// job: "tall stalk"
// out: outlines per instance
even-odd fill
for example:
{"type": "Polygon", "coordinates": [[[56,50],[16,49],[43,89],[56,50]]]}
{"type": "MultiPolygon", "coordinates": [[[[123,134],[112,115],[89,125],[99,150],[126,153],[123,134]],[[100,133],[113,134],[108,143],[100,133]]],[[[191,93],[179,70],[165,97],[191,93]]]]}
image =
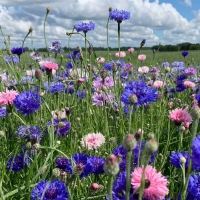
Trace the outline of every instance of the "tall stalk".
{"type": "Polygon", "coordinates": [[[47,51],[47,52],[49,58],[49,53],[47,44],[46,35],[46,29],[45,31],[47,17],[50,11],[50,10],[49,6],[46,10],[46,14],[44,22],[44,38],[47,51]]]}

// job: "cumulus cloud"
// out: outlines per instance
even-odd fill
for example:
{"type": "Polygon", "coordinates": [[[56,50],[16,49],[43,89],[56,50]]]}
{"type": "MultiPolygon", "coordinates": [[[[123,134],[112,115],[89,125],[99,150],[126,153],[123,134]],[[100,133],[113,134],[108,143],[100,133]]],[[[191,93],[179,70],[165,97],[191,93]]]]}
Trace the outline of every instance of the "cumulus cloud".
{"type": "MultiPolygon", "coordinates": [[[[0,10],[1,26],[5,35],[11,34],[11,46],[20,45],[30,26],[34,27],[33,35],[34,47],[44,47],[43,28],[43,24],[47,6],[51,6],[51,10],[47,19],[46,28],[46,32],[48,43],[50,43],[55,40],[60,40],[64,47],[68,45],[69,38],[66,34],[66,31],[72,30],[76,22],[81,21],[89,21],[91,20],[95,22],[95,30],[88,32],[87,37],[94,46],[106,46],[106,25],[109,13],[108,9],[109,7],[121,9],[129,11],[131,14],[131,19],[121,23],[121,46],[138,46],[143,38],[147,40],[146,45],[151,46],[162,42],[163,44],[172,43],[176,44],[183,41],[196,42],[198,41],[200,31],[197,27],[196,24],[200,22],[200,11],[197,11],[194,20],[189,21],[183,16],[169,3],[161,3],[157,0],[153,2],[148,0],[124,0],[123,3],[119,0],[72,0],[60,0],[48,2],[48,4],[42,0],[29,1],[25,0],[14,0],[10,1],[4,0],[0,0],[0,10]],[[154,33],[159,30],[164,34],[160,36],[154,33]]],[[[117,23],[114,21],[110,21],[109,26],[109,34],[110,46],[115,47],[117,46],[117,23]]],[[[74,34],[70,39],[70,45],[73,47],[80,46],[84,46],[84,38],[74,34]]],[[[29,36],[24,46],[31,46],[31,40],[29,36]]],[[[4,40],[1,36],[0,41],[4,40]]],[[[4,45],[1,41],[0,45],[4,45]]]]}

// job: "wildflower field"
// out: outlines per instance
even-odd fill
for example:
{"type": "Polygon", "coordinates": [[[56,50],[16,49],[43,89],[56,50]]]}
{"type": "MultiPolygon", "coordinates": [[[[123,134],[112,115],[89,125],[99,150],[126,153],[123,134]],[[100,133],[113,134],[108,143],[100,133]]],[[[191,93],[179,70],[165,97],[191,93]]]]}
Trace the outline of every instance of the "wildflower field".
{"type": "Polygon", "coordinates": [[[199,51],[167,52],[161,52],[157,49],[150,51],[144,51],[143,47],[148,41],[142,38],[137,51],[132,48],[120,52],[120,29],[130,17],[129,12],[110,8],[105,34],[107,34],[107,43],[109,47],[109,23],[115,23],[118,28],[118,53],[108,50],[104,52],[95,52],[86,35],[95,30],[95,22],[77,22],[72,31],[66,33],[67,40],[78,35],[83,37],[83,44],[78,44],[76,49],[71,48],[65,53],[59,41],[50,42],[46,40],[45,23],[52,11],[48,6],[44,23],[44,44],[49,52],[26,52],[24,48],[27,38],[32,36],[33,26],[28,31],[19,47],[9,48],[12,43],[3,31],[3,27],[0,28],[1,35],[4,39],[5,47],[1,52],[0,63],[0,200],[64,200],[68,199],[75,200],[165,200],[200,200],[200,135],[198,135],[199,128],[200,108],[199,78],[200,62],[199,51]],[[84,46],[86,50],[82,51],[80,46],[84,46]]]}

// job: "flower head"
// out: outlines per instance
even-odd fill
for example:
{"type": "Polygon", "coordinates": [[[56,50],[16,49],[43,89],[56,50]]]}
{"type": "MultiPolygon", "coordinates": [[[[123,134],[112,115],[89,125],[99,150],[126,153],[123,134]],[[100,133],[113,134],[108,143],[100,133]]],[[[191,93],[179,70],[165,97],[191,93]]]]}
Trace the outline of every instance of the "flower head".
{"type": "Polygon", "coordinates": [[[147,104],[151,102],[155,102],[157,97],[157,89],[155,88],[148,87],[145,82],[141,81],[130,81],[125,87],[124,93],[122,94],[121,99],[125,104],[130,104],[129,97],[134,94],[137,98],[137,102],[135,102],[135,105],[141,106],[143,104],[147,104]]]}
{"type": "Polygon", "coordinates": [[[164,84],[163,81],[156,80],[155,82],[154,80],[153,87],[158,88],[162,88],[164,84]]]}
{"type": "Polygon", "coordinates": [[[95,26],[94,22],[90,21],[89,23],[79,22],[76,23],[75,28],[77,32],[84,31],[82,32],[86,33],[91,30],[94,30],[95,26]]]}
{"type": "MultiPolygon", "coordinates": [[[[165,197],[169,192],[168,188],[167,187],[168,181],[162,176],[161,172],[157,172],[156,169],[151,166],[148,165],[145,169],[145,187],[143,197],[148,199],[155,200],[161,199],[165,197]]],[[[135,190],[139,188],[141,184],[142,176],[144,168],[145,167],[140,168],[140,167],[136,168],[135,169],[131,176],[131,183],[133,187],[135,190]]]]}
{"type": "Polygon", "coordinates": [[[31,114],[35,112],[40,109],[40,105],[42,102],[41,98],[40,98],[39,94],[33,91],[25,91],[16,96],[16,97],[13,102],[13,103],[17,109],[17,111],[21,112],[24,115],[31,114]]]}
{"type": "Polygon", "coordinates": [[[180,151],[182,152],[177,151],[179,152],[173,152],[171,156],[170,157],[170,162],[173,166],[177,168],[181,168],[181,158],[185,158],[186,162],[185,164],[185,168],[188,168],[188,164],[189,162],[190,156],[188,152],[180,151]]]}
{"type": "Polygon", "coordinates": [[[25,52],[26,51],[24,47],[22,50],[22,47],[14,47],[14,49],[13,47],[11,51],[14,55],[15,54],[19,56],[25,52]]]}
{"type": "Polygon", "coordinates": [[[49,51],[55,53],[63,53],[64,51],[62,48],[61,42],[57,41],[56,41],[52,42],[52,43],[49,47],[49,51]]]}
{"type": "Polygon", "coordinates": [[[198,72],[197,71],[194,67],[187,67],[189,68],[185,68],[185,74],[188,75],[194,75],[198,72]]]}
{"type": "Polygon", "coordinates": [[[138,55],[138,60],[143,61],[146,59],[146,55],[142,54],[140,55],[138,55]]]}
{"type": "Polygon", "coordinates": [[[18,94],[15,90],[9,90],[5,92],[0,92],[0,106],[11,104],[13,104],[14,99],[15,99],[18,94]]]}
{"type": "Polygon", "coordinates": [[[134,52],[134,48],[130,48],[129,50],[128,48],[128,52],[131,54],[134,52]]]}
{"type": "Polygon", "coordinates": [[[199,189],[200,181],[200,174],[192,174],[194,175],[190,175],[189,180],[187,192],[188,193],[187,196],[187,200],[195,200],[200,199],[200,193],[199,189]]]}
{"type": "Polygon", "coordinates": [[[182,123],[184,127],[188,129],[191,122],[192,122],[192,118],[190,114],[185,110],[176,108],[175,110],[170,111],[169,116],[170,120],[171,120],[176,124],[174,125],[180,126],[182,123]]]}
{"type": "Polygon", "coordinates": [[[53,94],[56,94],[64,91],[65,87],[63,83],[61,82],[51,82],[50,84],[47,82],[44,83],[44,88],[49,92],[53,94]]]}
{"type": "Polygon", "coordinates": [[[44,67],[48,70],[54,70],[52,69],[57,70],[58,68],[58,64],[54,63],[50,61],[40,61],[39,64],[43,67],[44,67]]]}
{"type": "Polygon", "coordinates": [[[186,80],[185,82],[184,80],[184,85],[188,88],[194,88],[196,86],[195,83],[194,83],[191,81],[186,80]]]}
{"type": "Polygon", "coordinates": [[[4,106],[0,108],[0,118],[5,118],[6,116],[6,107],[4,106]]]}
{"type": "Polygon", "coordinates": [[[97,149],[102,146],[105,142],[105,137],[100,133],[90,133],[88,134],[81,139],[81,146],[88,149],[88,150],[92,150],[97,149]]]}
{"type": "Polygon", "coordinates": [[[114,82],[112,77],[107,77],[103,80],[102,78],[97,78],[97,79],[93,81],[93,86],[98,89],[102,89],[102,86],[105,86],[107,88],[112,88],[114,86],[114,82]]]}
{"type": "Polygon", "coordinates": [[[89,158],[89,161],[91,164],[93,168],[93,172],[92,173],[97,175],[98,174],[102,174],[106,173],[104,171],[104,167],[105,159],[100,157],[92,156],[89,158]]]}
{"type": "Polygon", "coordinates": [[[122,51],[115,53],[115,56],[118,57],[122,58],[126,56],[126,53],[123,51],[122,51]]]}
{"type": "Polygon", "coordinates": [[[105,58],[101,57],[99,57],[95,60],[99,63],[104,63],[105,62],[105,58]]]}
{"type": "Polygon", "coordinates": [[[37,61],[41,61],[42,59],[42,58],[39,53],[40,52],[36,52],[32,51],[34,52],[30,53],[30,56],[32,60],[37,61]]]}
{"type": "Polygon", "coordinates": [[[92,105],[99,106],[103,106],[106,104],[104,103],[111,104],[113,102],[114,96],[113,94],[109,94],[107,95],[104,93],[95,93],[92,97],[93,102],[92,105]]]}
{"type": "Polygon", "coordinates": [[[140,68],[139,66],[138,71],[140,74],[145,74],[149,72],[149,67],[145,66],[141,67],[140,68]]]}
{"type": "Polygon", "coordinates": [[[192,141],[192,145],[191,150],[192,148],[192,154],[191,158],[192,160],[193,168],[197,170],[200,170],[200,161],[199,163],[200,157],[200,135],[197,135],[195,139],[192,141]]]}
{"type": "Polygon", "coordinates": [[[32,191],[31,196],[31,200],[37,200],[41,199],[46,200],[56,200],[60,199],[67,200],[69,197],[69,195],[65,185],[62,181],[58,180],[54,180],[50,181],[46,180],[48,181],[41,181],[36,185],[32,191]]]}
{"type": "Polygon", "coordinates": [[[187,51],[183,51],[182,54],[182,55],[185,59],[186,56],[188,56],[188,52],[187,51]]]}
{"type": "Polygon", "coordinates": [[[4,56],[4,59],[6,63],[10,63],[12,60],[14,64],[20,63],[19,62],[19,57],[17,55],[14,55],[10,56],[4,56]]]}
{"type": "Polygon", "coordinates": [[[114,9],[114,10],[110,12],[110,20],[114,20],[118,22],[118,23],[122,23],[121,22],[126,20],[129,19],[130,19],[130,12],[126,12],[128,11],[114,9]]]}

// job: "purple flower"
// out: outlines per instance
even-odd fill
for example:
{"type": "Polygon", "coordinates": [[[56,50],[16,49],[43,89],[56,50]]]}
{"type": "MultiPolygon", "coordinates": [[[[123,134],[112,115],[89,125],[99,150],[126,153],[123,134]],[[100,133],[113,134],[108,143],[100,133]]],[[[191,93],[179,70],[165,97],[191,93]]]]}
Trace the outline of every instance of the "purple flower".
{"type": "Polygon", "coordinates": [[[20,63],[19,62],[19,57],[17,55],[14,55],[10,56],[4,56],[4,59],[6,63],[11,63],[12,60],[14,64],[20,63]]]}
{"type": "Polygon", "coordinates": [[[91,172],[97,175],[98,174],[104,174],[104,167],[105,159],[100,157],[92,156],[89,158],[89,161],[91,164],[93,168],[93,172],[91,172]]]}
{"type": "Polygon", "coordinates": [[[25,167],[29,166],[30,164],[30,159],[28,154],[23,154],[21,153],[20,155],[12,156],[9,158],[6,168],[9,170],[13,170],[11,171],[17,172],[21,170],[25,167]]]}
{"type": "Polygon", "coordinates": [[[86,33],[91,30],[94,30],[95,26],[94,22],[90,21],[89,23],[79,22],[76,23],[75,28],[77,32],[84,31],[82,32],[86,33]]]}
{"type": "Polygon", "coordinates": [[[169,67],[170,66],[169,62],[166,61],[162,63],[162,66],[165,67],[169,67]]]}
{"type": "Polygon", "coordinates": [[[13,49],[11,50],[13,54],[15,54],[19,56],[20,58],[20,55],[24,53],[26,51],[24,47],[22,50],[22,47],[13,47],[15,48],[11,48],[13,49]]]}
{"type": "Polygon", "coordinates": [[[93,81],[93,84],[94,88],[101,89],[102,89],[102,86],[105,86],[106,88],[110,88],[114,86],[114,82],[112,77],[106,77],[105,79],[99,78],[97,78],[97,79],[93,81]]]}
{"type": "Polygon", "coordinates": [[[31,200],[67,200],[69,197],[68,190],[67,192],[66,186],[62,181],[58,180],[48,180],[46,181],[41,181],[36,185],[32,191],[31,196],[31,200]]]}
{"type": "Polygon", "coordinates": [[[94,93],[94,95],[92,97],[92,105],[99,106],[104,106],[106,102],[107,105],[108,104],[112,103],[114,98],[114,95],[113,94],[109,94],[107,95],[104,93],[94,93]]]}
{"type": "Polygon", "coordinates": [[[80,60],[80,57],[81,55],[79,50],[75,50],[73,51],[68,54],[67,53],[67,58],[74,60],[80,60]]]}
{"type": "Polygon", "coordinates": [[[122,23],[121,22],[126,20],[129,19],[130,19],[130,12],[126,12],[128,11],[114,9],[114,10],[110,12],[110,20],[114,20],[118,22],[118,23],[122,23]]]}
{"type": "Polygon", "coordinates": [[[194,175],[190,175],[189,180],[187,192],[188,194],[187,193],[187,198],[185,199],[190,200],[196,200],[200,199],[200,191],[199,187],[200,183],[200,174],[192,174],[194,175]]]}
{"type": "Polygon", "coordinates": [[[110,71],[112,70],[113,64],[117,64],[116,65],[118,69],[119,67],[122,68],[125,64],[126,63],[122,60],[113,60],[104,64],[104,68],[103,69],[110,71]]]}
{"type": "Polygon", "coordinates": [[[200,135],[195,136],[197,137],[192,141],[192,148],[191,146],[192,151],[192,155],[191,157],[193,165],[193,168],[197,170],[200,170],[200,161],[199,163],[200,157],[200,135]]]}
{"type": "Polygon", "coordinates": [[[5,118],[6,116],[6,107],[4,106],[5,107],[1,107],[0,110],[0,118],[5,118]]]}
{"type": "Polygon", "coordinates": [[[63,83],[61,82],[51,82],[49,85],[48,82],[45,82],[44,84],[44,88],[48,91],[53,94],[56,94],[64,91],[65,87],[63,83]]]}
{"type": "Polygon", "coordinates": [[[68,173],[72,174],[73,170],[71,162],[72,161],[68,159],[63,157],[58,157],[56,160],[56,167],[65,171],[68,173]]]}
{"type": "Polygon", "coordinates": [[[185,59],[186,56],[188,56],[188,52],[187,51],[183,51],[182,54],[182,55],[185,59]]]}
{"type": "Polygon", "coordinates": [[[40,109],[40,105],[42,102],[41,98],[40,98],[39,94],[33,91],[25,91],[16,96],[16,97],[13,102],[18,111],[25,115],[31,114],[35,112],[39,109],[40,109]]]}
{"type": "MultiPolygon", "coordinates": [[[[55,118],[53,122],[54,128],[54,132],[55,130],[54,134],[61,135],[63,137],[65,137],[67,133],[68,131],[69,133],[70,127],[70,123],[68,122],[64,119],[60,120],[60,121],[56,119],[55,118]]],[[[51,120],[50,122],[47,123],[47,126],[51,126],[52,124],[51,120]]]]}
{"type": "Polygon", "coordinates": [[[198,72],[197,71],[196,69],[192,67],[187,67],[189,68],[185,68],[185,74],[188,75],[194,75],[198,72]]]}
{"type": "Polygon", "coordinates": [[[70,82],[66,88],[65,92],[71,94],[73,94],[75,90],[74,87],[74,83],[72,82],[70,82]]]}
{"type": "Polygon", "coordinates": [[[49,47],[50,48],[48,48],[50,52],[55,53],[63,53],[64,51],[62,48],[61,42],[57,41],[53,42],[52,43],[49,47]]]}

